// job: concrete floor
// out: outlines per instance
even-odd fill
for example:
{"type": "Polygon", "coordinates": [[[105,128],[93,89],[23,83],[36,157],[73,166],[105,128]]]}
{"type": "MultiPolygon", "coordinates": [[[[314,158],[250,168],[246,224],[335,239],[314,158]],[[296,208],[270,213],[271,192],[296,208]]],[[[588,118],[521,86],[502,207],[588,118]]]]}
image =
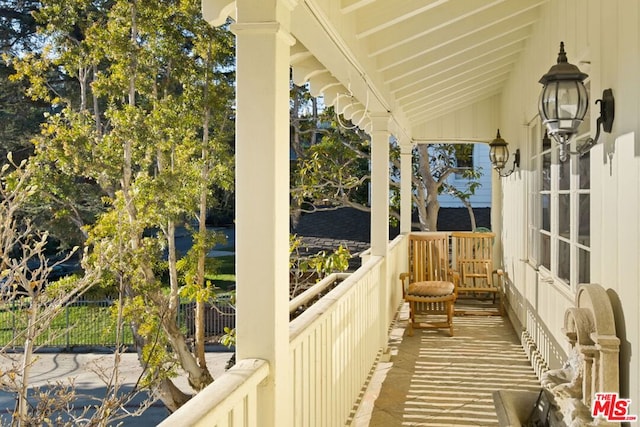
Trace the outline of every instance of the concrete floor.
{"type": "Polygon", "coordinates": [[[391,352],[391,362],[379,362],[351,425],[355,427],[432,426],[444,427],[453,426],[499,426],[491,392],[499,390],[536,391],[541,386],[526,357],[517,335],[506,317],[494,316],[455,316],[454,321],[454,336],[450,337],[447,329],[416,329],[413,337],[406,336],[408,309],[406,304],[401,310],[392,330],[389,344],[391,352]]]}

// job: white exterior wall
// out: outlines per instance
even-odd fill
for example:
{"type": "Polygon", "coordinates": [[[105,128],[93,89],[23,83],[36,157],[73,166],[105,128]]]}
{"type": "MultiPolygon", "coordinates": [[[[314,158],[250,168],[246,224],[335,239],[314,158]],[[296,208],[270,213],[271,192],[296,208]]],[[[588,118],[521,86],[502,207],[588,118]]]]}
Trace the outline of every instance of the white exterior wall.
{"type": "Polygon", "coordinates": [[[612,88],[615,98],[615,120],[612,134],[603,133],[599,144],[591,151],[591,197],[590,201],[591,249],[591,282],[600,284],[607,290],[616,312],[617,332],[621,342],[620,367],[622,395],[632,400],[631,413],[640,414],[640,224],[640,3],[635,0],[552,0],[542,10],[543,16],[502,98],[501,134],[510,142],[510,149],[520,148],[522,153],[522,167],[520,172],[502,180],[503,196],[502,228],[503,262],[510,283],[508,296],[513,320],[529,330],[553,365],[559,363],[567,349],[561,333],[565,309],[572,304],[576,290],[554,280],[549,281],[527,261],[527,180],[533,177],[527,144],[529,137],[528,123],[535,119],[540,85],[537,80],[555,63],[560,41],[564,41],[569,60],[590,75],[590,93],[591,135],[595,135],[595,122],[599,111],[595,103],[605,88],[612,88]],[[612,164],[608,161],[606,152],[614,150],[612,164]]]}

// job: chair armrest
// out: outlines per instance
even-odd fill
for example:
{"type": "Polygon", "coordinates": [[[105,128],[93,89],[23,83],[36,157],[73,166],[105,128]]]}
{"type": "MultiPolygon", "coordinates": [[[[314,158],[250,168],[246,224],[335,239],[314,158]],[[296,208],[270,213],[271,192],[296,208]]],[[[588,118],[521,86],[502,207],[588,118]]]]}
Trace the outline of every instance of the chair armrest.
{"type": "Polygon", "coordinates": [[[450,275],[454,284],[454,285],[458,286],[460,278],[460,272],[454,269],[450,269],[449,271],[449,275],[450,275]]]}
{"type": "Polygon", "coordinates": [[[401,282],[402,293],[403,299],[405,298],[406,294],[406,289],[408,285],[409,284],[404,282],[408,282],[410,275],[408,272],[404,272],[399,275],[399,278],[401,282]]]}
{"type": "Polygon", "coordinates": [[[498,279],[498,283],[495,285],[502,291],[504,291],[503,287],[505,274],[504,270],[500,269],[497,269],[492,271],[492,275],[496,275],[498,279]]]}
{"type": "Polygon", "coordinates": [[[460,279],[460,273],[457,271],[452,269],[451,271],[450,269],[450,274],[452,281],[454,285],[454,293],[457,299],[459,285],[460,279]]]}

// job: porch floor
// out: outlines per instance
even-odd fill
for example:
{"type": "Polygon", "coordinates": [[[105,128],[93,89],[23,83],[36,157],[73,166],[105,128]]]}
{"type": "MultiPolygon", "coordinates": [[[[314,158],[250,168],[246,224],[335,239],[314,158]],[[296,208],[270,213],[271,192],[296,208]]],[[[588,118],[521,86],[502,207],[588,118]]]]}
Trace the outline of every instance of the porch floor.
{"type": "MultiPolygon", "coordinates": [[[[447,329],[416,329],[412,338],[406,335],[408,307],[405,303],[400,310],[391,332],[390,341],[391,361],[378,363],[351,426],[361,427],[426,426],[499,426],[491,392],[499,390],[537,391],[540,384],[524,352],[519,339],[507,317],[472,315],[454,317],[454,337],[449,337],[447,329]]],[[[461,308],[457,301],[456,310],[461,308]]]]}

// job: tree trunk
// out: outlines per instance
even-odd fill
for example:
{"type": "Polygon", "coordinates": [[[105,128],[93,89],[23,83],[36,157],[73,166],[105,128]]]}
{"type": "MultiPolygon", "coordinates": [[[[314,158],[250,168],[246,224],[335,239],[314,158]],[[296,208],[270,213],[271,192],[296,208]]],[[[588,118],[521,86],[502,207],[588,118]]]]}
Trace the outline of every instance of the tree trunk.
{"type": "Polygon", "coordinates": [[[31,303],[28,312],[27,334],[24,344],[24,349],[23,360],[21,368],[21,384],[17,398],[16,407],[17,416],[13,420],[12,425],[18,427],[26,426],[28,418],[28,410],[29,404],[27,399],[28,395],[28,388],[30,380],[30,372],[33,361],[33,347],[36,334],[38,315],[39,311],[38,302],[38,298],[32,290],[28,290],[31,297],[31,303]]]}
{"type": "Polygon", "coordinates": [[[170,379],[165,379],[161,381],[158,387],[158,392],[162,401],[170,412],[173,413],[174,412],[188,401],[192,396],[186,394],[179,389],[170,379]]]}
{"type": "Polygon", "coordinates": [[[437,223],[439,210],[440,206],[437,197],[437,189],[434,196],[432,191],[427,198],[426,210],[427,214],[427,227],[429,231],[437,231],[437,223]]]}
{"type": "MultiPolygon", "coordinates": [[[[205,108],[202,126],[203,131],[201,155],[202,165],[200,181],[200,198],[199,202],[198,231],[200,238],[204,239],[207,233],[206,224],[208,184],[209,178],[209,138],[210,108],[208,104],[209,98],[209,65],[205,74],[204,99],[205,108]]],[[[200,298],[196,298],[195,326],[195,355],[197,363],[201,369],[208,371],[205,355],[205,304],[207,303],[200,298]]],[[[207,248],[202,243],[199,247],[196,280],[196,284],[200,289],[204,289],[205,285],[205,275],[206,253],[207,248]]],[[[208,53],[210,58],[211,50],[208,53]]]]}
{"type": "Polygon", "coordinates": [[[475,215],[471,204],[468,200],[464,199],[462,201],[468,211],[470,219],[471,227],[471,231],[473,231],[477,228],[475,215]]]}
{"type": "MultiPolygon", "coordinates": [[[[131,247],[135,252],[140,246],[140,236],[137,229],[138,216],[134,200],[131,193],[131,181],[133,173],[132,157],[133,147],[133,141],[128,138],[124,142],[123,150],[124,154],[124,160],[122,184],[122,192],[125,203],[129,221],[133,231],[130,240],[131,247]]],[[[175,410],[187,401],[189,397],[179,390],[169,379],[164,379],[159,386],[159,391],[162,400],[169,410],[175,410]]],[[[167,320],[170,315],[163,317],[162,325],[168,336],[181,361],[190,359],[182,357],[186,351],[191,356],[187,348],[184,338],[175,324],[175,319],[167,320]],[[175,329],[179,332],[179,337],[170,335],[175,329]]],[[[137,64],[137,55],[132,55],[131,59],[129,80],[128,103],[130,107],[135,107],[136,97],[135,79],[137,64]]],[[[131,7],[131,42],[133,46],[137,43],[137,4],[134,0],[131,7]]],[[[155,274],[148,262],[142,262],[140,266],[145,281],[150,284],[155,283],[155,274]]],[[[136,294],[128,284],[126,292],[132,295],[136,294]]],[[[175,257],[175,241],[171,237],[168,241],[173,243],[175,257]]],[[[183,363],[183,367],[188,371],[189,366],[183,363]]],[[[134,325],[135,331],[138,325],[134,325]]]]}
{"type": "MultiPolygon", "coordinates": [[[[418,145],[419,157],[419,162],[420,174],[422,178],[423,191],[427,194],[423,197],[423,201],[426,205],[422,212],[426,213],[426,218],[420,218],[421,224],[425,224],[428,231],[437,231],[437,222],[439,209],[438,194],[440,185],[439,181],[435,179],[431,170],[430,159],[427,145],[418,145]]],[[[417,212],[421,213],[420,208],[417,212]]]]}
{"type": "MultiPolygon", "coordinates": [[[[162,320],[162,326],[179,361],[180,365],[187,374],[189,385],[196,390],[200,391],[213,382],[213,378],[210,373],[206,368],[201,368],[196,361],[187,344],[183,333],[181,332],[172,316],[165,316],[162,320]]],[[[163,403],[168,404],[164,399],[163,403]]]]}
{"type": "MultiPolygon", "coordinates": [[[[162,326],[179,360],[182,367],[186,372],[188,376],[190,385],[195,389],[199,391],[211,383],[213,379],[206,366],[206,361],[203,365],[198,362],[187,346],[184,334],[180,330],[177,325],[177,315],[180,303],[178,278],[177,273],[177,262],[175,238],[175,222],[170,218],[167,223],[167,227],[166,234],[167,238],[168,264],[170,287],[167,315],[162,318],[162,326]]],[[[162,153],[158,153],[158,165],[160,172],[164,168],[162,160],[162,153]]],[[[204,361],[204,350],[201,355],[204,361]]],[[[173,173],[173,163],[170,167],[173,173]]],[[[163,298],[159,295],[159,299],[163,298]]]]}

